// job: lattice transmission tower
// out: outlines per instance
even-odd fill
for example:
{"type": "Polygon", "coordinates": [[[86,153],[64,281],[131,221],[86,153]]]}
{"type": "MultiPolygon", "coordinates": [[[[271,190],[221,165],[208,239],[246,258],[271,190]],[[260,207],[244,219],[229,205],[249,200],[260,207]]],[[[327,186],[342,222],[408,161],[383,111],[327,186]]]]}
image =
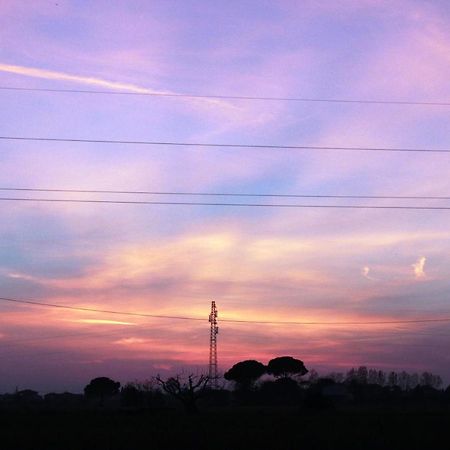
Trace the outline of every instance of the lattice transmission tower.
{"type": "Polygon", "coordinates": [[[219,330],[218,325],[218,311],[216,307],[215,301],[211,301],[211,311],[209,316],[210,328],[210,341],[209,364],[209,377],[211,385],[214,389],[218,387],[218,373],[217,350],[217,335],[219,330]]]}

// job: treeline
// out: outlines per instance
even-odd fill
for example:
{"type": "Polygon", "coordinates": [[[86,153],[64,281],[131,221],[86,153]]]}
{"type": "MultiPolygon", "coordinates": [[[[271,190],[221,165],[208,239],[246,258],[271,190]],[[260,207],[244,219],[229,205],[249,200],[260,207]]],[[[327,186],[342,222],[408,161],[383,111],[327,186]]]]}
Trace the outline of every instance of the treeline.
{"type": "Polygon", "coordinates": [[[345,373],[334,372],[321,376],[314,370],[308,371],[302,361],[288,356],[271,359],[267,365],[255,360],[249,360],[238,362],[225,372],[222,380],[212,380],[205,375],[181,374],[166,378],[155,376],[148,380],[130,382],[123,385],[107,377],[100,377],[92,380],[84,387],[84,394],[52,393],[41,396],[35,391],[27,389],[8,394],[0,395],[0,409],[53,409],[57,410],[84,409],[123,409],[127,410],[174,409],[181,407],[190,414],[211,407],[235,408],[242,406],[288,406],[306,410],[341,407],[356,405],[383,407],[388,406],[450,408],[450,386],[443,390],[441,377],[430,372],[414,373],[392,371],[388,372],[362,366],[350,369],[345,373]]]}
{"type": "MultiPolygon", "coordinates": [[[[419,386],[428,386],[439,390],[443,384],[442,378],[440,376],[427,371],[420,373],[409,373],[405,371],[396,372],[392,371],[387,372],[370,368],[369,370],[365,365],[360,367],[351,369],[345,373],[339,372],[332,372],[322,378],[327,378],[337,383],[344,383],[348,384],[354,382],[361,384],[368,384],[393,387],[398,387],[403,391],[411,390],[419,386]]],[[[309,376],[309,383],[315,383],[320,377],[316,371],[312,370],[309,376]]]]}

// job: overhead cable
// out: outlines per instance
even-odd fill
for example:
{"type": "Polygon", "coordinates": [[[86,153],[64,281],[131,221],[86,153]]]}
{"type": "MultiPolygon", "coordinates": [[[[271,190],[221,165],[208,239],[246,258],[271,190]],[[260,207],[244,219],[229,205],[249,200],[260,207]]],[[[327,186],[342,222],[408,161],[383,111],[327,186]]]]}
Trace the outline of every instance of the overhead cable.
{"type": "Polygon", "coordinates": [[[291,150],[314,150],[321,151],[325,150],[344,151],[350,151],[389,152],[412,153],[450,153],[450,149],[416,148],[378,147],[354,146],[327,146],[305,145],[258,144],[207,143],[201,142],[150,141],[134,140],[89,139],[77,138],[41,137],[8,136],[0,136],[0,140],[43,142],[87,143],[94,144],[110,144],[156,146],[192,147],[207,148],[229,148],[252,149],[291,150]]]}
{"type": "Polygon", "coordinates": [[[175,98],[209,99],[232,100],[269,101],[294,102],[327,103],[358,104],[388,105],[421,106],[450,106],[450,102],[429,101],[389,100],[359,99],[318,98],[302,97],[253,96],[200,94],[157,92],[143,92],[123,91],[101,90],[68,89],[48,88],[34,88],[11,86],[0,86],[0,90],[9,91],[39,92],[54,93],[87,94],[94,94],[124,96],[168,97],[175,98]]]}
{"type": "Polygon", "coordinates": [[[144,195],[173,196],[206,196],[229,197],[252,197],[285,198],[315,198],[338,199],[378,199],[413,200],[450,200],[450,196],[424,196],[378,195],[336,195],[314,194],[288,194],[266,193],[241,193],[205,192],[166,191],[125,190],[112,190],[90,189],[75,189],[53,188],[36,188],[14,187],[0,187],[0,191],[17,192],[35,192],[58,193],[106,194],[144,195]]]}
{"type": "Polygon", "coordinates": [[[144,205],[191,206],[231,207],[268,208],[287,208],[293,209],[297,208],[324,209],[363,209],[386,210],[450,210],[450,206],[413,206],[389,205],[385,206],[381,205],[332,205],[328,204],[324,205],[314,204],[315,205],[301,204],[283,204],[279,203],[275,204],[265,203],[242,203],[220,202],[204,202],[176,201],[155,201],[121,200],[82,199],[42,198],[8,197],[0,197],[0,201],[15,202],[57,203],[100,204],[144,205]]]}
{"type": "MultiPolygon", "coordinates": [[[[399,320],[354,321],[332,321],[328,322],[316,321],[299,321],[259,320],[231,319],[221,318],[220,322],[251,324],[286,325],[321,325],[325,326],[330,325],[377,325],[400,324],[433,323],[450,322],[450,317],[442,317],[438,318],[423,318],[399,320]]],[[[80,311],[85,311],[119,315],[144,317],[148,318],[185,320],[196,321],[207,321],[208,317],[203,318],[199,317],[172,315],[160,315],[144,313],[131,312],[80,307],[28,300],[16,299],[5,297],[0,297],[0,301],[44,307],[48,307],[57,308],[80,311]]]]}

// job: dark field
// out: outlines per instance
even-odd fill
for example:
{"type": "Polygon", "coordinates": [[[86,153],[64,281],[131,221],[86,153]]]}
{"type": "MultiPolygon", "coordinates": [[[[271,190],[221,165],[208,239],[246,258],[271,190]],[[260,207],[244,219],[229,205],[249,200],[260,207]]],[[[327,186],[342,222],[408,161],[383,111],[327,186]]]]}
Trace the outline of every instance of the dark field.
{"type": "Polygon", "coordinates": [[[190,416],[178,411],[167,410],[138,412],[110,411],[46,412],[5,411],[0,414],[1,449],[65,450],[78,449],[94,450],[173,449],[209,449],[224,450],[247,449],[368,449],[450,449],[450,411],[424,412],[390,412],[358,411],[301,412],[294,410],[254,409],[217,410],[190,416]]]}

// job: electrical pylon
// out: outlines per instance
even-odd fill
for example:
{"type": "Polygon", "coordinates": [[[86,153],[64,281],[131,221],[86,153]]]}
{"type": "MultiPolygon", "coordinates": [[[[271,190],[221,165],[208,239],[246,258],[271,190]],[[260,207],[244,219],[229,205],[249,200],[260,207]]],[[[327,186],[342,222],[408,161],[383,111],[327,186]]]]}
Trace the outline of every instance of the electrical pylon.
{"type": "Polygon", "coordinates": [[[216,307],[215,301],[211,301],[211,311],[209,316],[210,328],[210,342],[209,365],[209,377],[212,388],[218,389],[218,374],[217,351],[217,335],[219,330],[218,325],[218,311],[216,307]]]}

